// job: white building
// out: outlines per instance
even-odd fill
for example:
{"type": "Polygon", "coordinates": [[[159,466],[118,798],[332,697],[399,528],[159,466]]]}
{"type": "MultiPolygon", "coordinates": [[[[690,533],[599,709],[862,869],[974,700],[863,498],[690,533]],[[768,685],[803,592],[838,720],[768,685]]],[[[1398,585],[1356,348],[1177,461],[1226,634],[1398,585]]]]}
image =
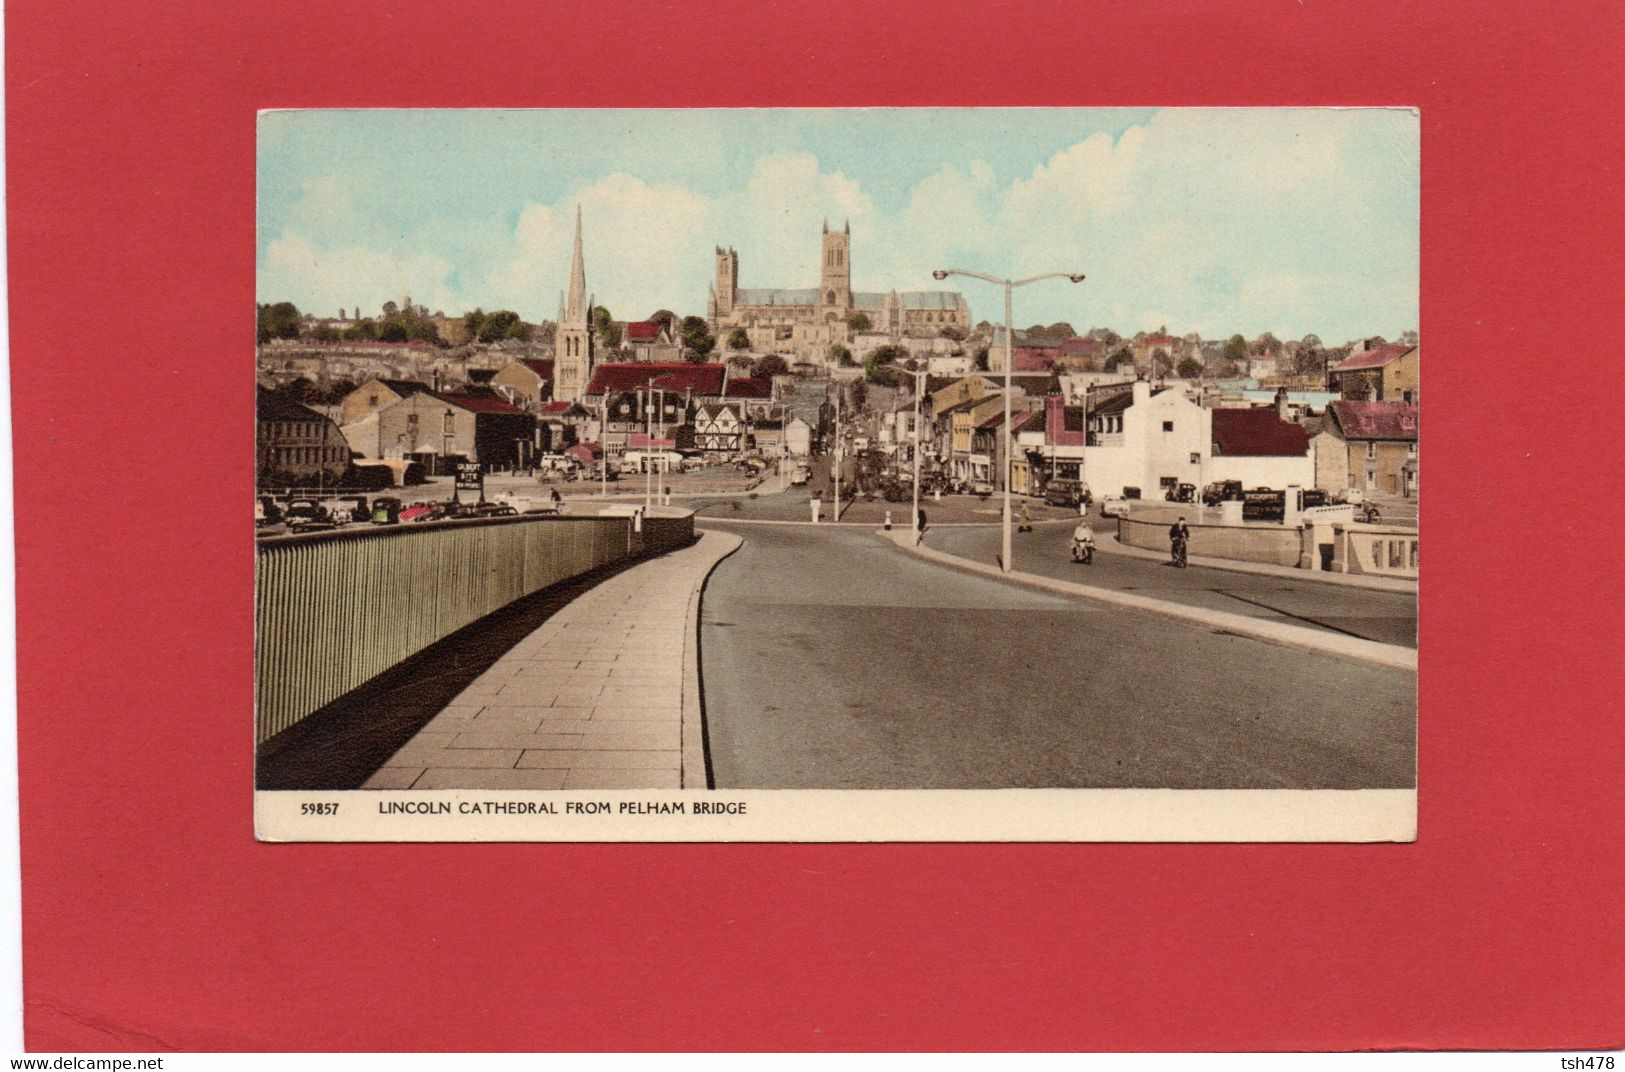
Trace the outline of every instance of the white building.
{"type": "Polygon", "coordinates": [[[1163,488],[1185,482],[1202,486],[1210,435],[1209,412],[1189,400],[1183,391],[1172,389],[1153,389],[1147,381],[1135,381],[1128,390],[1113,391],[1090,408],[1082,477],[1096,496],[1123,495],[1126,488],[1137,488],[1142,498],[1161,498],[1163,488]]]}
{"type": "Polygon", "coordinates": [[[811,454],[812,427],[804,420],[798,416],[790,419],[784,426],[784,440],[786,453],[792,456],[805,457],[811,454]]]}

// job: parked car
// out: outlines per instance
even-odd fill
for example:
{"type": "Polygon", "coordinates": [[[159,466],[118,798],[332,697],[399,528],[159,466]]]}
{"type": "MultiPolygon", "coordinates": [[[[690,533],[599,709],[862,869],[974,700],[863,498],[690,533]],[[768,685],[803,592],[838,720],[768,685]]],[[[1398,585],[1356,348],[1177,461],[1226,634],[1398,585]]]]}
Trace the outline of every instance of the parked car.
{"type": "Polygon", "coordinates": [[[1243,499],[1243,493],[1242,482],[1238,480],[1229,480],[1220,482],[1210,483],[1203,489],[1202,500],[1205,505],[1214,506],[1225,501],[1239,501],[1243,499]]]}
{"type": "Polygon", "coordinates": [[[318,531],[335,527],[335,523],[324,506],[315,499],[297,498],[288,501],[283,510],[283,516],[290,530],[295,531],[318,531]]]}
{"type": "Polygon", "coordinates": [[[400,524],[402,504],[400,499],[395,497],[375,497],[371,505],[371,523],[377,525],[400,524]]]}
{"type": "Polygon", "coordinates": [[[1081,481],[1068,478],[1053,478],[1045,485],[1044,498],[1049,505],[1072,508],[1077,506],[1083,501],[1084,489],[1081,481]]]}
{"type": "Polygon", "coordinates": [[[1101,514],[1106,517],[1120,517],[1127,516],[1129,512],[1129,500],[1121,496],[1108,496],[1101,500],[1101,514]]]}
{"type": "Polygon", "coordinates": [[[1196,489],[1194,484],[1186,483],[1181,483],[1168,486],[1165,495],[1165,501],[1181,503],[1194,503],[1196,489]]]}
{"type": "Polygon", "coordinates": [[[994,490],[994,487],[992,483],[986,480],[977,479],[969,482],[968,490],[970,494],[974,494],[984,499],[990,497],[994,490]]]}
{"type": "Polygon", "coordinates": [[[283,521],[283,512],[271,496],[257,496],[255,506],[255,520],[256,528],[260,528],[272,526],[279,524],[283,521]]]}
{"type": "Polygon", "coordinates": [[[327,505],[330,517],[337,524],[345,524],[353,522],[364,522],[370,520],[371,514],[366,496],[342,496],[330,501],[327,505]]]}

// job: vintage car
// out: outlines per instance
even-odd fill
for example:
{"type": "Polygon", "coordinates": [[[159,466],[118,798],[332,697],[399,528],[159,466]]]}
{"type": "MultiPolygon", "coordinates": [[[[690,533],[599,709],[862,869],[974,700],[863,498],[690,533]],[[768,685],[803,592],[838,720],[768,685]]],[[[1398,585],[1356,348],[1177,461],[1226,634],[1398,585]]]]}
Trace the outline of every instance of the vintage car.
{"type": "Polygon", "coordinates": [[[283,520],[283,512],[271,496],[257,496],[255,506],[255,520],[256,528],[262,528],[281,524],[283,520]]]}
{"type": "Polygon", "coordinates": [[[377,497],[372,500],[370,522],[376,525],[399,524],[401,519],[402,504],[400,498],[390,497],[377,497]]]}
{"type": "Polygon", "coordinates": [[[1047,504],[1062,507],[1075,507],[1084,501],[1085,490],[1081,481],[1068,478],[1052,478],[1045,484],[1044,497],[1047,504]]]}
{"type": "Polygon", "coordinates": [[[306,498],[296,498],[287,501],[283,509],[283,517],[290,531],[319,531],[336,527],[334,522],[327,509],[318,500],[306,498]]]}
{"type": "Polygon", "coordinates": [[[993,484],[989,481],[981,479],[969,481],[968,488],[969,493],[985,499],[992,495],[994,488],[993,484]]]}
{"type": "Polygon", "coordinates": [[[1107,496],[1101,502],[1101,512],[1104,517],[1120,517],[1127,516],[1129,512],[1129,500],[1120,496],[1107,496]]]}

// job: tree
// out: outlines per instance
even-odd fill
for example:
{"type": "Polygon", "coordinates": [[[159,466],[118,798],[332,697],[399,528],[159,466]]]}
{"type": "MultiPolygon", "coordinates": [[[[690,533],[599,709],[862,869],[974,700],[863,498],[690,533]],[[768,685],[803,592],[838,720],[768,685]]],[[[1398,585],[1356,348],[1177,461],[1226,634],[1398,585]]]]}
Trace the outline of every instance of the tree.
{"type": "Polygon", "coordinates": [[[313,329],[312,334],[312,338],[320,342],[336,342],[342,337],[338,330],[328,325],[322,324],[313,329]]]}
{"type": "Polygon", "coordinates": [[[377,327],[377,340],[384,342],[398,343],[408,341],[406,329],[398,318],[386,321],[377,327]]]}
{"type": "Polygon", "coordinates": [[[520,321],[518,314],[510,310],[496,310],[483,317],[476,340],[483,343],[493,343],[508,337],[508,332],[511,327],[520,321]]]}
{"type": "Polygon", "coordinates": [[[1115,372],[1125,364],[1132,368],[1134,367],[1134,359],[1131,350],[1126,347],[1122,347],[1105,361],[1105,370],[1109,372],[1115,372]]]}
{"type": "Polygon", "coordinates": [[[899,373],[889,360],[882,360],[882,352],[890,348],[881,348],[868,354],[864,361],[864,378],[867,382],[886,387],[895,387],[899,381],[899,373]]]}
{"type": "Polygon", "coordinates": [[[880,347],[870,352],[865,361],[866,368],[872,359],[876,365],[890,365],[910,356],[909,351],[904,347],[896,345],[889,345],[880,347]]]}
{"type": "Polygon", "coordinates": [[[685,352],[685,357],[692,362],[703,362],[715,347],[716,343],[705,320],[697,316],[689,316],[682,319],[680,332],[685,352]]]}
{"type": "Polygon", "coordinates": [[[985,346],[978,348],[974,358],[973,367],[978,371],[989,371],[989,348],[985,346]]]}
{"type": "Polygon", "coordinates": [[[679,318],[670,309],[659,309],[647,318],[651,322],[659,322],[672,338],[676,339],[679,329],[679,318]]]}
{"type": "Polygon", "coordinates": [[[614,349],[622,343],[623,330],[620,325],[616,324],[609,310],[601,306],[594,306],[593,311],[593,320],[595,332],[604,347],[608,349],[614,349]]]}
{"type": "Polygon", "coordinates": [[[1223,357],[1233,365],[1244,365],[1248,357],[1248,348],[1245,338],[1238,333],[1234,335],[1225,343],[1223,357]]]}
{"type": "Polygon", "coordinates": [[[862,312],[854,312],[847,317],[847,325],[854,332],[867,332],[872,330],[872,323],[868,315],[862,312]]]}
{"type": "Polygon", "coordinates": [[[354,341],[372,341],[378,339],[378,325],[373,319],[362,319],[344,331],[344,339],[354,341]]]}
{"type": "Polygon", "coordinates": [[[1058,322],[1049,326],[1047,333],[1050,338],[1062,341],[1076,337],[1076,332],[1069,322],[1058,322]]]}
{"type": "Polygon", "coordinates": [[[296,306],[291,302],[257,305],[257,341],[261,343],[267,342],[274,338],[291,339],[299,337],[300,314],[296,306]]]}
{"type": "Polygon", "coordinates": [[[392,301],[386,301],[382,307],[382,319],[386,321],[394,319],[400,314],[400,308],[392,301]]]}
{"type": "Polygon", "coordinates": [[[751,344],[748,332],[742,327],[736,327],[728,334],[727,343],[729,348],[736,351],[749,349],[751,344]]]}
{"type": "Polygon", "coordinates": [[[855,365],[851,351],[844,345],[836,343],[830,346],[828,350],[828,357],[836,361],[843,367],[851,367],[855,365]]]}
{"type": "Polygon", "coordinates": [[[752,368],[752,375],[756,377],[768,377],[787,374],[789,370],[788,364],[782,356],[775,354],[770,354],[757,359],[752,368]]]}
{"type": "Polygon", "coordinates": [[[1283,344],[1273,333],[1266,331],[1258,339],[1254,348],[1260,352],[1278,356],[1282,351],[1283,344]]]}
{"type": "Polygon", "coordinates": [[[1150,364],[1153,375],[1164,377],[1173,372],[1174,368],[1173,361],[1167,349],[1162,347],[1156,347],[1151,356],[1150,364]]]}
{"type": "Polygon", "coordinates": [[[956,325],[946,325],[940,331],[940,335],[945,338],[955,341],[963,341],[967,336],[967,332],[956,325]]]}
{"type": "Polygon", "coordinates": [[[1180,378],[1191,379],[1199,377],[1202,373],[1203,367],[1200,362],[1191,357],[1185,357],[1178,363],[1177,372],[1180,378]]]}

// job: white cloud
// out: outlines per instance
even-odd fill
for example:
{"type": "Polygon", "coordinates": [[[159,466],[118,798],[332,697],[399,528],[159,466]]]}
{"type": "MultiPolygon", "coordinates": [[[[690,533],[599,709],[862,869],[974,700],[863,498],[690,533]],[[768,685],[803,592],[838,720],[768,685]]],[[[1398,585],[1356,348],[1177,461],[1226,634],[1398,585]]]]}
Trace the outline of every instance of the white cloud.
{"type": "MultiPolygon", "coordinates": [[[[587,286],[619,317],[643,316],[659,307],[702,313],[716,244],[739,249],[742,286],[812,286],[817,280],[820,223],[852,227],[854,286],[868,290],[933,288],[930,270],[951,265],[1016,277],[1051,270],[1084,271],[1085,284],[1041,283],[1016,296],[1017,321],[1110,325],[1125,333],[1166,324],[1175,333],[1275,332],[1284,338],[1314,331],[1329,339],[1416,327],[1416,124],[1368,110],[1165,110],[1116,139],[1097,133],[1056,151],[1026,173],[1001,182],[989,162],[975,159],[940,163],[905,190],[887,191],[893,210],[880,209],[873,192],[804,151],[765,151],[738,186],[714,194],[634,176],[636,160],[548,204],[522,204],[499,233],[436,232],[432,220],[401,231],[375,196],[325,178],[309,183],[262,256],[260,295],[318,307],[376,303],[405,294],[451,312],[474,306],[514,308],[530,319],[551,318],[566,280],[576,204],[583,206],[587,286]]],[[[976,318],[997,319],[1001,304],[996,288],[965,280],[963,287],[976,318]]]]}
{"type": "Polygon", "coordinates": [[[302,235],[286,232],[269,243],[259,272],[258,289],[263,298],[274,296],[294,301],[301,309],[329,316],[358,305],[366,312],[375,312],[386,301],[398,301],[409,295],[414,302],[451,313],[463,309],[464,299],[448,287],[451,265],[437,254],[385,251],[354,245],[324,246],[302,235]]]}

